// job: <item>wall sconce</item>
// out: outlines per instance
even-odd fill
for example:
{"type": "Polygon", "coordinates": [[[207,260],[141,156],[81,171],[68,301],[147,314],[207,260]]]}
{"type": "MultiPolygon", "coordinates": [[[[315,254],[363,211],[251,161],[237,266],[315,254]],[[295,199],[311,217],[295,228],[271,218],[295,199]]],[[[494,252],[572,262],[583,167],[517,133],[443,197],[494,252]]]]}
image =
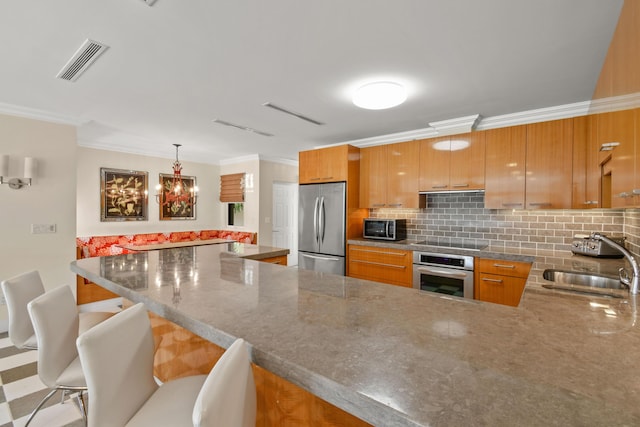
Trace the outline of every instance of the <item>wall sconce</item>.
{"type": "Polygon", "coordinates": [[[36,162],[34,158],[30,157],[24,157],[24,172],[22,178],[8,178],[9,165],[10,155],[0,155],[0,184],[8,184],[10,189],[20,189],[24,186],[31,186],[33,176],[34,176],[36,168],[36,162]]]}

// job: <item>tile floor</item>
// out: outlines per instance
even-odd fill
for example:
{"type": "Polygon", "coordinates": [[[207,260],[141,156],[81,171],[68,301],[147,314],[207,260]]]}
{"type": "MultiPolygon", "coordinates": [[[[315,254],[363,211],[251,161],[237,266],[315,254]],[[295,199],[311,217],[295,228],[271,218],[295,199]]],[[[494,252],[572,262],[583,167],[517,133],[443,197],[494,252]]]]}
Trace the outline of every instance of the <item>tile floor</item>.
{"type": "MultiPolygon", "coordinates": [[[[11,343],[6,333],[0,333],[0,427],[23,427],[31,411],[48,391],[46,387],[39,379],[37,375],[37,352],[33,350],[18,350],[11,343]]],[[[83,426],[80,409],[72,400],[67,400],[64,404],[60,404],[60,393],[49,399],[48,406],[40,410],[31,423],[29,427],[79,427],[83,426]]]]}

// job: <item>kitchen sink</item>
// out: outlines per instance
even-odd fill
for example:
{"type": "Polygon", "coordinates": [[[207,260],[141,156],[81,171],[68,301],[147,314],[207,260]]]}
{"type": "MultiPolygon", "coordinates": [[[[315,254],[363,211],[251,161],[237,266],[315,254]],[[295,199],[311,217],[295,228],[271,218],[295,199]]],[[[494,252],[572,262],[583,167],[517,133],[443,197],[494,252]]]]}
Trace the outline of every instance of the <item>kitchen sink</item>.
{"type": "Polygon", "coordinates": [[[617,298],[623,298],[627,296],[628,292],[628,287],[621,282],[618,278],[589,273],[582,273],[552,269],[548,269],[543,272],[543,278],[551,283],[541,285],[549,289],[556,289],[578,293],[617,298]]]}

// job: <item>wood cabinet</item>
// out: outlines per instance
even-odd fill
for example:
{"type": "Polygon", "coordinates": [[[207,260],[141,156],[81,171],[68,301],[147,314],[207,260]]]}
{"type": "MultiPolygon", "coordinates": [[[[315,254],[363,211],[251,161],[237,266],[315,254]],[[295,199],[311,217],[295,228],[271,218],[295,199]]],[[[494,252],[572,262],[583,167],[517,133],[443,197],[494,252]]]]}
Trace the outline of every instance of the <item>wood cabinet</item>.
{"type": "Polygon", "coordinates": [[[278,256],[260,259],[259,261],[262,262],[271,263],[280,265],[285,266],[287,266],[287,256],[285,255],[281,255],[283,256],[278,256]]]}
{"type": "Polygon", "coordinates": [[[361,157],[360,162],[360,208],[420,208],[418,189],[418,174],[420,146],[418,140],[400,143],[390,144],[364,148],[360,150],[361,157]]]}
{"type": "Polygon", "coordinates": [[[526,155],[526,125],[494,129],[485,131],[486,156],[485,161],[486,172],[485,177],[485,208],[494,209],[525,209],[525,177],[526,155]]]}
{"type": "Polygon", "coordinates": [[[611,197],[605,202],[604,207],[622,208],[640,206],[640,178],[637,168],[638,144],[636,132],[638,110],[624,110],[614,112],[604,113],[596,115],[597,125],[597,145],[601,151],[601,158],[603,170],[603,187],[603,192],[611,197]]]}
{"type": "Polygon", "coordinates": [[[406,287],[412,287],[412,251],[403,250],[388,248],[380,248],[371,246],[349,245],[348,249],[349,255],[349,276],[357,278],[369,280],[406,287]]]}
{"type": "Polygon", "coordinates": [[[476,261],[476,276],[475,293],[476,299],[483,301],[512,306],[518,306],[531,268],[531,263],[478,258],[476,261]]]}
{"type": "Polygon", "coordinates": [[[486,131],[486,150],[485,207],[495,209],[559,209],[572,208],[573,119],[565,119],[490,130],[486,131]]]}
{"type": "Polygon", "coordinates": [[[420,145],[420,183],[419,190],[425,192],[450,191],[481,190],[485,188],[485,132],[480,131],[446,137],[421,140],[420,145]]]}
{"type": "Polygon", "coordinates": [[[600,152],[597,144],[596,131],[596,119],[594,115],[574,117],[573,159],[572,200],[572,208],[577,209],[589,209],[602,207],[600,152]]]}
{"type": "Polygon", "coordinates": [[[348,181],[348,171],[349,145],[342,145],[320,149],[299,152],[299,184],[348,181]]]}
{"type": "Polygon", "coordinates": [[[573,126],[573,118],[531,124],[527,125],[527,135],[525,195],[525,203],[526,209],[571,209],[572,195],[573,126]]]}

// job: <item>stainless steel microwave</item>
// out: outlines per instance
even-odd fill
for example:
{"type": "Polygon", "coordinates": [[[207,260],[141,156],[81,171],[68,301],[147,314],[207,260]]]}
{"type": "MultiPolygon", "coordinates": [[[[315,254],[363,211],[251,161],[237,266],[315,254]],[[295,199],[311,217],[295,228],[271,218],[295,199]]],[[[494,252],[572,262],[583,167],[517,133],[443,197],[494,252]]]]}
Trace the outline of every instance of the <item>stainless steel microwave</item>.
{"type": "Polygon", "coordinates": [[[406,239],[406,219],[392,219],[370,218],[363,219],[363,237],[369,239],[392,240],[401,240],[406,239]]]}

